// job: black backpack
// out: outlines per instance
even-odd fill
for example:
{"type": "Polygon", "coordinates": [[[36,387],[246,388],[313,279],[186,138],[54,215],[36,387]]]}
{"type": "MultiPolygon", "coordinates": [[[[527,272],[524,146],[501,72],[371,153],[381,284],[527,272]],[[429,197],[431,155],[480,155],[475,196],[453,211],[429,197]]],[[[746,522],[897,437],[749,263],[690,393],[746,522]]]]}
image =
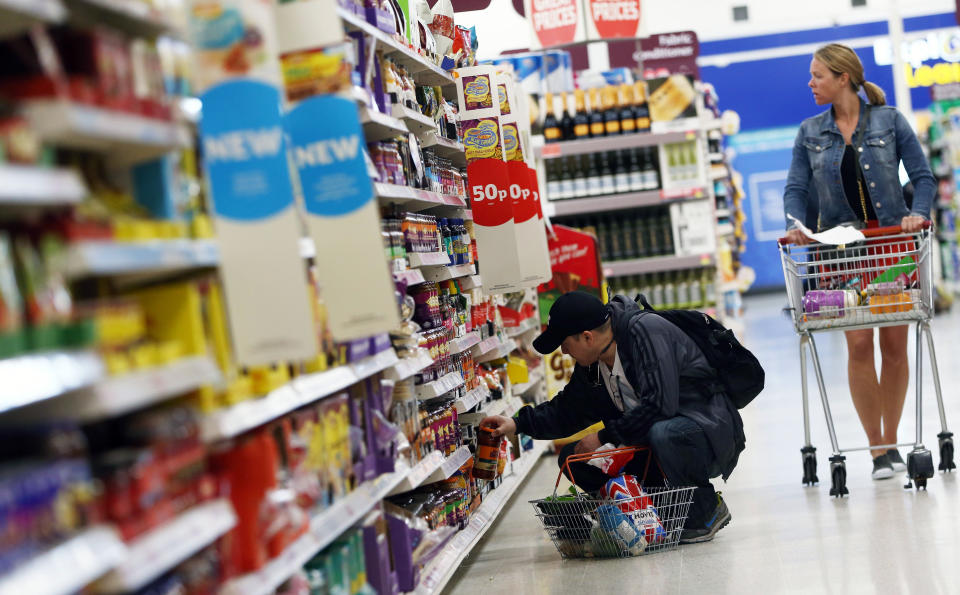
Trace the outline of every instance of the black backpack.
{"type": "Polygon", "coordinates": [[[742,409],[752,401],[764,388],[765,372],[758,360],[750,351],[741,345],[732,332],[707,314],[694,310],[670,310],[656,311],[649,304],[643,295],[638,295],[636,300],[647,311],[653,312],[678,327],[694,341],[716,372],[717,377],[731,401],[738,409],[742,409]]]}

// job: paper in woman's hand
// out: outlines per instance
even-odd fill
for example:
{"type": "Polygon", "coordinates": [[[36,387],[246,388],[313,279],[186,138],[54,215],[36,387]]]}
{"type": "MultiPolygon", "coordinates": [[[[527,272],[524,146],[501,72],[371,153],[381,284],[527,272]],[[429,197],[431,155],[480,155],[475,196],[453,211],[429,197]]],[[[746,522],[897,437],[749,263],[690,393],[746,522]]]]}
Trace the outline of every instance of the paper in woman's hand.
{"type": "Polygon", "coordinates": [[[866,238],[860,230],[849,226],[838,226],[820,233],[814,233],[796,218],[791,215],[789,217],[793,220],[799,230],[807,237],[821,244],[834,245],[839,246],[864,241],[866,238]]]}

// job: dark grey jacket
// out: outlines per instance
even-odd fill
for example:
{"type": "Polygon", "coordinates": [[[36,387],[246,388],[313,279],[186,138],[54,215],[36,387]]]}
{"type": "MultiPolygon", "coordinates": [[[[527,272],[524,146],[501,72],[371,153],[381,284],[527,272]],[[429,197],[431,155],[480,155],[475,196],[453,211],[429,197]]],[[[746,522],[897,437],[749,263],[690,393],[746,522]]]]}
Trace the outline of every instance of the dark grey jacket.
{"type": "Polygon", "coordinates": [[[599,421],[603,421],[605,427],[598,436],[603,443],[638,445],[647,443],[647,433],[655,422],[681,415],[694,421],[702,428],[713,449],[724,479],[730,475],[745,444],[742,421],[737,410],[715,382],[715,374],[700,349],[683,331],[654,313],[644,311],[627,297],[618,295],[607,306],[611,313],[613,333],[626,375],[640,402],[635,408],[622,412],[615,406],[602,380],[598,380],[596,365],[588,368],[577,365],[570,381],[555,398],[538,406],[522,408],[517,416],[518,431],[540,439],[555,439],[569,436],[599,421]]]}

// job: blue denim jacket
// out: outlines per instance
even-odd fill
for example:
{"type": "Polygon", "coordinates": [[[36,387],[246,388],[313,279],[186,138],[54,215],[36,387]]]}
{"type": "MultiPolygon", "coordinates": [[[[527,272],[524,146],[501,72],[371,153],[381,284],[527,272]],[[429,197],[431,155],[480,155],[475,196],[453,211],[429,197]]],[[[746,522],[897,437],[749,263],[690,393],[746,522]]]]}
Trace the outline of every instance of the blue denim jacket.
{"type": "MultiPolygon", "coordinates": [[[[872,106],[861,140],[854,131],[853,140],[858,151],[862,173],[881,226],[898,225],[903,217],[912,214],[928,218],[937,185],[917,138],[905,119],[893,106],[872,106]],[[899,164],[901,159],[914,187],[913,208],[908,211],[899,180],[899,164]]],[[[844,194],[840,171],[845,145],[844,139],[836,124],[832,109],[803,121],[796,137],[791,165],[784,192],[784,215],[792,215],[814,230],[831,228],[843,224],[863,224],[862,217],[852,210],[844,194]]],[[[861,118],[865,114],[866,102],[861,98],[861,118]]],[[[796,226],[787,216],[787,229],[796,226]]]]}

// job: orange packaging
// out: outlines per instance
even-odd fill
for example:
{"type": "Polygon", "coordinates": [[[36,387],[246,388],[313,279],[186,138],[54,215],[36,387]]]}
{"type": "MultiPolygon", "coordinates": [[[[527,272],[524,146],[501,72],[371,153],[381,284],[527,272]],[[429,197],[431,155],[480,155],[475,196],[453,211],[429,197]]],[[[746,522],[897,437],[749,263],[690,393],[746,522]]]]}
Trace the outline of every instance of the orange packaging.
{"type": "Polygon", "coordinates": [[[473,469],[473,477],[478,479],[491,480],[495,479],[498,474],[498,470],[502,437],[494,437],[492,428],[481,427],[478,432],[476,453],[473,469]]]}

